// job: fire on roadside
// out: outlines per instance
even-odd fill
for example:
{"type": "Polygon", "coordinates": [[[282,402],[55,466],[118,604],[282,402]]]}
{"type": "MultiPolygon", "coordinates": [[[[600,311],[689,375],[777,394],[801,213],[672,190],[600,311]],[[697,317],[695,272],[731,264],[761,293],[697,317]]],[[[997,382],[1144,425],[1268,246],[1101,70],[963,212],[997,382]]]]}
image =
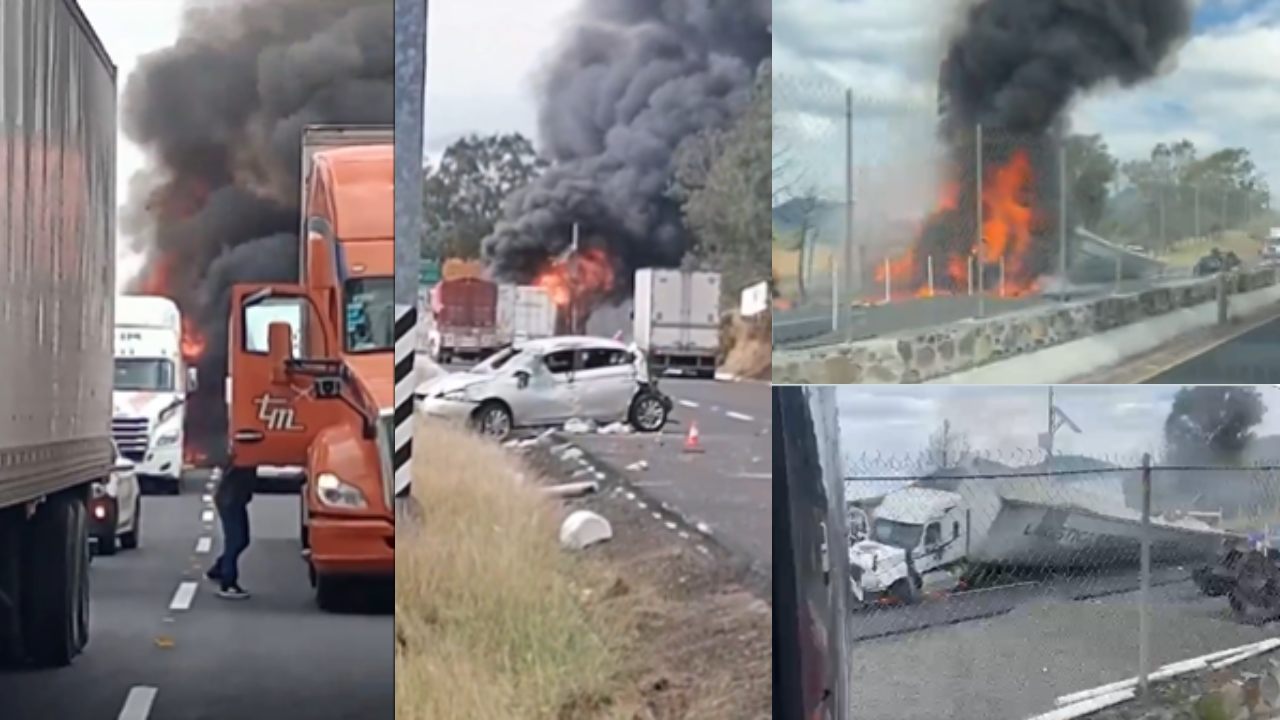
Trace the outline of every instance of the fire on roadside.
{"type": "Polygon", "coordinates": [[[614,289],[614,271],[612,263],[604,252],[597,248],[589,248],[565,259],[554,260],[534,279],[533,284],[546,290],[557,308],[567,308],[577,297],[579,305],[604,297],[614,289]]]}
{"type": "MultiPolygon", "coordinates": [[[[136,290],[139,294],[165,297],[177,301],[171,289],[171,257],[161,257],[151,263],[145,275],[141,276],[135,284],[136,290]]],[[[180,351],[186,363],[195,363],[203,355],[206,345],[206,341],[190,317],[183,315],[182,320],[182,335],[180,343],[180,351]]]]}
{"type": "MultiPolygon", "coordinates": [[[[977,237],[955,237],[943,244],[950,252],[932,256],[932,289],[928,280],[930,259],[920,252],[920,238],[902,254],[876,267],[874,276],[880,287],[885,284],[887,274],[891,300],[963,294],[969,290],[971,274],[976,278],[978,266],[986,267],[987,276],[1003,262],[1003,289],[989,281],[986,286],[988,292],[1003,292],[1004,297],[1018,297],[1036,292],[1039,284],[1027,265],[1032,249],[1036,212],[1034,208],[1033,167],[1028,153],[1020,148],[1004,163],[988,171],[983,178],[981,191],[983,216],[982,236],[985,241],[980,247],[977,237]]],[[[953,179],[944,184],[923,232],[941,227],[944,231],[972,236],[972,223],[957,222],[963,210],[959,206],[961,185],[953,179]]]]}

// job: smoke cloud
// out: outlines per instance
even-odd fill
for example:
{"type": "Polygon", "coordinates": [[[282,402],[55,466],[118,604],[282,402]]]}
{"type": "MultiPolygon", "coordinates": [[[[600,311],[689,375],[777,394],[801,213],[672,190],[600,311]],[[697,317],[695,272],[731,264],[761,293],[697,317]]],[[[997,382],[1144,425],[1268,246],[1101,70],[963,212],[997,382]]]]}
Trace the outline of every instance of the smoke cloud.
{"type": "Polygon", "coordinates": [[[704,129],[726,127],[748,103],[756,74],[771,53],[770,0],[592,0],[583,3],[580,20],[541,80],[539,116],[541,151],[554,163],[548,172],[506,200],[503,218],[482,247],[496,277],[527,282],[570,245],[573,222],[579,222],[583,246],[604,247],[626,279],[637,266],[678,266],[690,242],[677,204],[665,196],[672,172],[672,158],[681,141],[704,129]]]}
{"type": "Polygon", "coordinates": [[[393,0],[226,0],[218,5],[188,5],[178,42],[143,59],[125,86],[121,116],[126,135],[148,151],[150,168],[131,183],[129,204],[122,215],[122,227],[148,262],[130,290],[165,294],[177,302],[206,343],[199,361],[202,388],[189,399],[188,439],[216,462],[226,450],[226,423],[222,381],[226,373],[226,327],[233,283],[296,281],[301,130],[311,124],[392,124],[394,67],[393,0]]]}
{"type": "Polygon", "coordinates": [[[975,237],[976,175],[975,125],[983,126],[984,169],[1005,165],[1016,151],[1026,153],[1032,169],[1031,187],[1035,216],[1030,255],[1019,260],[1020,280],[1030,281],[1048,271],[1057,254],[1057,243],[1044,235],[1056,227],[1058,179],[1055,140],[1065,129],[1065,113],[1072,101],[1088,91],[1114,82],[1126,88],[1154,77],[1166,67],[1191,30],[1190,0],[985,0],[969,7],[948,47],[940,72],[939,93],[946,106],[939,123],[943,139],[952,151],[952,163],[960,188],[955,209],[938,214],[920,238],[924,253],[938,257],[966,257],[975,237]]]}

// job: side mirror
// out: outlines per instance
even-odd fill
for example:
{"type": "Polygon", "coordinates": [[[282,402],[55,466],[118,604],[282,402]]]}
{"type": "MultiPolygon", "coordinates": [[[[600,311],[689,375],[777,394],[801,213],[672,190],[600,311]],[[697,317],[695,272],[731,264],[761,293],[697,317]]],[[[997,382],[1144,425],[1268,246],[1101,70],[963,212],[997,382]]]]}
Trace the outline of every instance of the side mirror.
{"type": "Polygon", "coordinates": [[[531,375],[527,372],[522,370],[516,372],[515,375],[518,389],[526,389],[531,381],[531,375]]]}
{"type": "Polygon", "coordinates": [[[272,369],[273,381],[278,384],[288,383],[287,372],[287,361],[292,359],[292,327],[286,322],[273,322],[269,325],[268,344],[268,355],[272,369]]]}
{"type": "Polygon", "coordinates": [[[199,387],[198,372],[197,368],[192,367],[187,369],[187,392],[193,392],[197,391],[199,387]]]}

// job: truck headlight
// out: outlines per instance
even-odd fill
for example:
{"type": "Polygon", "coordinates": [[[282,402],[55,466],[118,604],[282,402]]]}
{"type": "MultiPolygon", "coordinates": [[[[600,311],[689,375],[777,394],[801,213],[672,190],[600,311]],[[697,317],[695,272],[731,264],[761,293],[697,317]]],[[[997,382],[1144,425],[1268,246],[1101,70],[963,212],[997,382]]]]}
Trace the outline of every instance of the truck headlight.
{"type": "Polygon", "coordinates": [[[158,437],[155,443],[156,447],[165,447],[174,445],[179,442],[180,434],[178,431],[172,431],[163,434],[158,437]]]}
{"type": "Polygon", "coordinates": [[[363,493],[356,487],[344,482],[336,475],[329,473],[321,473],[316,480],[316,493],[319,500],[326,505],[331,507],[351,509],[364,509],[367,505],[363,493]]]}

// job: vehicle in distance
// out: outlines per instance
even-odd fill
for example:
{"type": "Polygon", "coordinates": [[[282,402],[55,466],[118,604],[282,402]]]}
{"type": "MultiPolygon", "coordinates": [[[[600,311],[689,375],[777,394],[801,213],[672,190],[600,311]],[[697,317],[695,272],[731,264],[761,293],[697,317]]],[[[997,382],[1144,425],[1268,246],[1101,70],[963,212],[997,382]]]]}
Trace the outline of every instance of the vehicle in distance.
{"type": "Polygon", "coordinates": [[[642,268],[635,273],[633,338],[658,373],[687,374],[709,378],[714,377],[720,346],[720,310],[721,276],[717,273],[642,268]]]}
{"type": "Polygon", "coordinates": [[[171,299],[155,296],[121,296],[116,299],[112,430],[114,439],[125,456],[136,464],[140,481],[145,485],[158,487],[171,494],[179,494],[184,464],[184,433],[186,392],[195,389],[195,368],[187,368],[181,351],[182,319],[178,306],[171,299]]]}
{"type": "Polygon", "coordinates": [[[658,432],[664,427],[673,404],[650,376],[645,355],[632,346],[604,338],[569,336],[515,343],[467,371],[443,375],[423,384],[416,394],[420,409],[429,416],[467,423],[484,434],[501,439],[517,428],[555,426],[575,418],[605,423],[625,421],[641,432],[658,432]]]}
{"type": "Polygon", "coordinates": [[[498,323],[498,284],[476,277],[463,277],[443,280],[435,285],[430,292],[430,305],[432,322],[428,341],[430,355],[434,361],[445,365],[455,359],[482,359],[504,345],[498,323]]]}
{"type": "Polygon", "coordinates": [[[122,454],[117,444],[113,441],[114,466],[107,480],[93,483],[91,494],[89,520],[91,536],[98,555],[115,555],[117,548],[136,549],[139,544],[142,512],[140,483],[135,464],[122,454]]]}
{"type": "Polygon", "coordinates": [[[1270,229],[1261,251],[1261,262],[1264,266],[1271,267],[1280,266],[1280,227],[1275,227],[1270,229]]]}

